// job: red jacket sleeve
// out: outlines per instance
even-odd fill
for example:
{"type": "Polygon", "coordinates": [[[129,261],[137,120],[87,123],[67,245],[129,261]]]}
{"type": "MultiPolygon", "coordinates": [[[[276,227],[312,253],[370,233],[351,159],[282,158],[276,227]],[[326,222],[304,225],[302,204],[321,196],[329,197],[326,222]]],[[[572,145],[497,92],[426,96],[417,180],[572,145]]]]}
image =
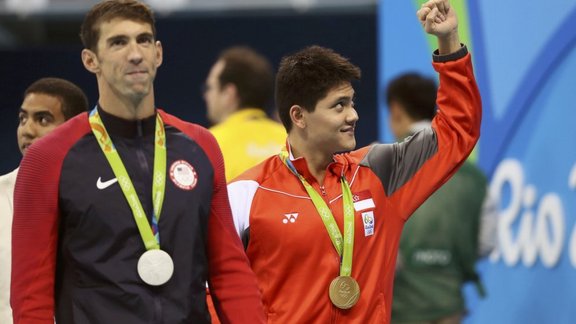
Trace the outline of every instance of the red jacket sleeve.
{"type": "Polygon", "coordinates": [[[265,323],[266,321],[256,278],[250,267],[249,262],[237,233],[234,227],[229,204],[222,155],[214,137],[206,130],[198,126],[188,124],[187,133],[198,142],[208,156],[214,168],[214,189],[208,226],[209,289],[221,323],[265,323]]]}
{"type": "Polygon", "coordinates": [[[58,208],[59,182],[62,163],[68,149],[74,142],[85,131],[79,127],[77,122],[87,116],[80,116],[76,123],[63,125],[45,137],[39,140],[29,148],[21,164],[15,187],[14,200],[14,217],[12,229],[12,262],[11,303],[13,311],[14,323],[18,324],[31,323],[54,323],[54,287],[58,233],[59,206],[58,208]]]}
{"type": "Polygon", "coordinates": [[[405,185],[400,188],[393,196],[394,204],[400,209],[403,218],[408,218],[429,196],[455,173],[472,151],[480,135],[480,129],[482,113],[481,99],[474,76],[470,53],[464,57],[444,62],[433,62],[434,69],[439,73],[440,83],[437,99],[438,112],[432,122],[432,127],[435,132],[437,140],[437,152],[430,157],[405,185]]]}

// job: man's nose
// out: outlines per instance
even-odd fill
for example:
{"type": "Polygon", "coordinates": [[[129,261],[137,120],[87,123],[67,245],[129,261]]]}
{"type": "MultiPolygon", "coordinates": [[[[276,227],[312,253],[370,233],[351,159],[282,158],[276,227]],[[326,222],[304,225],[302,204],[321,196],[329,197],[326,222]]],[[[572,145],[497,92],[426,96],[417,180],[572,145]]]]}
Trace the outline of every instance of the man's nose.
{"type": "Polygon", "coordinates": [[[355,108],[351,108],[349,113],[347,117],[347,122],[352,123],[354,123],[358,121],[359,120],[359,116],[355,108]]]}
{"type": "Polygon", "coordinates": [[[143,58],[142,50],[138,44],[139,43],[133,42],[129,45],[129,56],[128,58],[130,62],[137,65],[138,64],[142,62],[143,58]]]}
{"type": "Polygon", "coordinates": [[[28,119],[21,123],[20,127],[22,131],[22,135],[32,138],[34,138],[36,135],[37,131],[35,123],[30,119],[28,119]]]}

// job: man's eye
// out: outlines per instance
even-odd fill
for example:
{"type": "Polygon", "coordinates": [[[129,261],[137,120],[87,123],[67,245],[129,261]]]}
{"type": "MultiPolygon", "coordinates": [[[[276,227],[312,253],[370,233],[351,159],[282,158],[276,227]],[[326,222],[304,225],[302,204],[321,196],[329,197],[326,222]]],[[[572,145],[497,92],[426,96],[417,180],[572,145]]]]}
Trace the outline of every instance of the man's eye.
{"type": "Polygon", "coordinates": [[[50,124],[52,120],[51,118],[47,116],[44,116],[39,118],[39,124],[43,126],[46,126],[50,124]]]}
{"type": "Polygon", "coordinates": [[[138,38],[138,43],[143,44],[152,44],[153,42],[153,37],[149,36],[145,36],[138,38]]]}
{"type": "Polygon", "coordinates": [[[125,41],[123,40],[115,40],[111,42],[111,46],[121,46],[125,44],[125,41]]]}

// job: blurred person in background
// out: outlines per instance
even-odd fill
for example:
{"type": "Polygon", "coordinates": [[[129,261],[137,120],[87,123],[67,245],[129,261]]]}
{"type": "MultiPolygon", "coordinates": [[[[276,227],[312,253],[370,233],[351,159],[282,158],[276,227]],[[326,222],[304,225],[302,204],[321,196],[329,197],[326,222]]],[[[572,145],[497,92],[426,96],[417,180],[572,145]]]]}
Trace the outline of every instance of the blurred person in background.
{"type": "MultiPolygon", "coordinates": [[[[269,118],[266,113],[266,107],[272,100],[274,81],[273,70],[271,65],[267,59],[250,47],[236,46],[225,49],[211,68],[204,86],[204,97],[207,107],[208,118],[214,126],[210,130],[215,137],[220,147],[224,159],[226,178],[228,182],[273,154],[277,154],[285,143],[286,135],[284,127],[279,123],[269,118]]],[[[208,306],[212,316],[212,324],[219,324],[210,296],[208,296],[208,306]]]]}
{"type": "MultiPolygon", "coordinates": [[[[474,281],[482,295],[481,284],[474,265],[480,256],[487,256],[495,246],[496,220],[495,206],[487,193],[487,181],[484,173],[468,160],[459,170],[420,207],[415,211],[405,225],[401,236],[394,287],[392,314],[392,322],[400,324],[460,324],[466,309],[462,290],[466,281],[474,281]]],[[[436,101],[437,87],[434,80],[415,73],[406,73],[390,81],[386,94],[389,111],[389,125],[396,138],[401,141],[431,127],[433,118],[436,114],[436,101]]]]}
{"type": "Polygon", "coordinates": [[[27,152],[21,164],[15,187],[14,202],[12,278],[11,301],[15,323],[53,323],[55,317],[57,324],[106,323],[138,324],[143,323],[211,323],[206,304],[206,281],[210,286],[218,315],[223,323],[264,323],[265,319],[257,283],[233,226],[228,200],[222,157],[216,141],[209,131],[197,125],[182,121],[155,106],[154,79],[163,59],[163,47],[156,37],[155,18],[149,7],[137,0],[109,0],[95,4],[84,18],[80,34],[84,47],[81,54],[83,66],[96,77],[99,96],[96,107],[90,112],[72,120],[42,139],[27,152]]]}
{"type": "MultiPolygon", "coordinates": [[[[34,82],[25,90],[23,101],[20,107],[18,117],[17,137],[18,147],[24,156],[29,147],[35,142],[69,119],[88,110],[88,101],[84,93],[78,86],[64,79],[48,77],[40,79],[34,82]]],[[[11,250],[14,184],[15,185],[18,168],[7,174],[0,176],[0,323],[8,324],[12,323],[12,311],[10,305],[11,250]]]]}
{"type": "Polygon", "coordinates": [[[271,101],[273,93],[274,81],[273,71],[270,63],[265,57],[248,47],[237,46],[226,49],[220,55],[210,71],[205,84],[204,97],[207,107],[207,114],[209,119],[214,125],[210,130],[215,137],[222,151],[225,164],[226,180],[230,181],[249,168],[257,164],[273,154],[277,154],[285,143],[286,137],[286,131],[281,124],[269,118],[266,113],[266,108],[271,101]]]}
{"type": "Polygon", "coordinates": [[[441,86],[438,92],[439,113],[434,117],[431,127],[400,143],[373,145],[356,150],[355,129],[358,118],[354,103],[355,92],[352,83],[360,78],[360,69],[342,56],[327,48],[312,46],[283,58],[276,76],[276,103],[288,137],[285,149],[232,181],[228,186],[232,210],[237,229],[245,244],[247,253],[258,280],[269,322],[282,323],[389,323],[392,304],[392,289],[399,241],[404,223],[417,208],[458,169],[473,149],[479,137],[481,118],[481,101],[473,73],[471,56],[459,40],[456,13],[447,0],[425,2],[416,14],[426,32],[437,37],[439,45],[433,56],[433,66],[439,74],[441,86]]]}

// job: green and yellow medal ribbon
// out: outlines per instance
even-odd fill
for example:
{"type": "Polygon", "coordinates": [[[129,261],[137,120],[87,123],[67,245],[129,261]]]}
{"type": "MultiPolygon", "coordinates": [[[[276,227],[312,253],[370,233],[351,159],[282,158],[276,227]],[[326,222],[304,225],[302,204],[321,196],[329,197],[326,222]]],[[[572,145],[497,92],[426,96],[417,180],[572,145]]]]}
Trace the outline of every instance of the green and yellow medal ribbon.
{"type": "Polygon", "coordinates": [[[344,235],[342,235],[331,211],[323,199],[306,180],[302,175],[300,175],[290,160],[288,152],[284,149],[279,156],[282,161],[288,168],[302,183],[319,214],[323,222],[335,249],[341,258],[340,276],[350,276],[352,271],[354,236],[354,212],[352,195],[350,187],[344,176],[341,177],[341,182],[343,202],[344,224],[344,235]]]}
{"type": "Polygon", "coordinates": [[[152,195],[154,211],[152,217],[152,225],[150,225],[137,193],[124,165],[98,113],[97,108],[94,108],[90,113],[89,121],[92,131],[96,138],[99,145],[106,157],[116,177],[124,195],[131,209],[146,250],[156,249],[160,249],[160,244],[158,226],[162,206],[165,193],[166,169],[166,139],[163,122],[159,114],[156,114],[155,136],[154,139],[155,144],[152,195]]]}

